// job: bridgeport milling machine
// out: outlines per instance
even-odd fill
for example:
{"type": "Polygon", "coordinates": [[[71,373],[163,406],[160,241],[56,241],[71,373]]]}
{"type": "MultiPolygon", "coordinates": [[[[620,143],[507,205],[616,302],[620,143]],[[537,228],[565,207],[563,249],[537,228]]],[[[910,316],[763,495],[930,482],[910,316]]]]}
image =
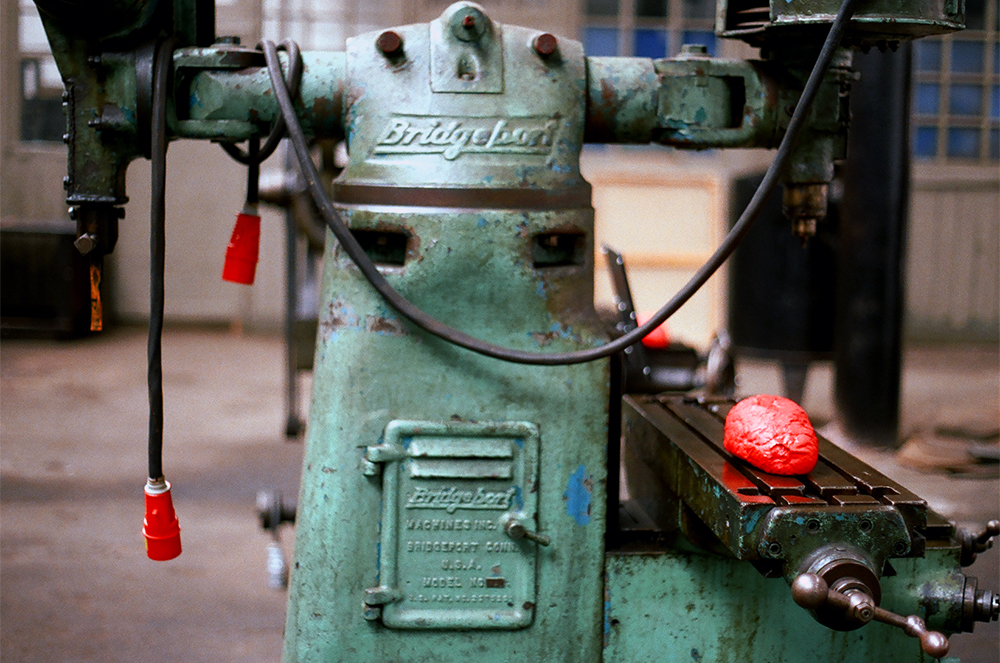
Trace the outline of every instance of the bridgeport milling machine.
{"type": "MultiPolygon", "coordinates": [[[[162,298],[164,167],[168,138],[215,140],[245,162],[265,158],[286,130],[329,233],[285,641],[285,662],[520,661],[552,663],[723,661],[910,662],[946,655],[946,636],[998,618],[1000,598],[960,571],[990,544],[998,523],[968,535],[927,509],[925,501],[823,440],[814,472],[786,478],[758,471],[722,450],[722,423],[731,401],[687,397],[622,395],[618,354],[665,320],[726,258],[780,177],[792,227],[807,236],[823,213],[834,160],[844,157],[852,48],[891,47],[900,41],[962,28],[963,0],[719,0],[717,31],[762,47],[761,61],[715,60],[694,47],[671,59],[586,57],[579,42],[531,29],[497,24],[477,5],[461,1],[433,21],[357,36],[343,53],[301,53],[292,42],[251,49],[214,36],[214,4],[200,0],[36,0],[67,91],[68,201],[97,284],[103,258],[114,246],[128,162],[143,155],[153,161],[149,498],[170,496],[160,461],[162,426],[159,357],[162,298]],[[658,143],[680,148],[779,147],[759,193],[710,263],[650,321],[610,342],[593,311],[593,210],[578,159],[583,143],[658,143]],[[308,138],[346,138],[350,160],[329,196],[310,159],[308,138]],[[631,502],[619,501],[620,465],[628,471],[631,502]],[[234,143],[266,138],[258,154],[240,152],[234,143]]],[[[181,550],[172,507],[160,502],[146,517],[150,556],[171,557],[181,550]]]]}

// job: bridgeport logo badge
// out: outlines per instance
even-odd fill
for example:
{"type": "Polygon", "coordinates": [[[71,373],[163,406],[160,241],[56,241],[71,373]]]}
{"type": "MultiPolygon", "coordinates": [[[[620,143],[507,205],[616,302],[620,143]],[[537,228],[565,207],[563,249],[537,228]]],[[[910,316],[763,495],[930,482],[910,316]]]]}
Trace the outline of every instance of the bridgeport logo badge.
{"type": "Polygon", "coordinates": [[[374,155],[402,155],[439,154],[448,160],[454,160],[465,154],[500,154],[547,155],[551,151],[559,120],[551,117],[503,118],[457,118],[438,116],[399,116],[393,117],[383,136],[372,151],[374,155]]]}

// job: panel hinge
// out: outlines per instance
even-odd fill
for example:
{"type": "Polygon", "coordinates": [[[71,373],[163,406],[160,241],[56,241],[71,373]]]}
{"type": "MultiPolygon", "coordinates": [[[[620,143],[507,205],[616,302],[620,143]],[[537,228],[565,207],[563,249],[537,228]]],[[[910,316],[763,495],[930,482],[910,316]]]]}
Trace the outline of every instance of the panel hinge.
{"type": "Polygon", "coordinates": [[[403,599],[403,594],[394,588],[386,586],[378,586],[366,589],[363,605],[363,611],[365,619],[371,621],[378,620],[381,616],[381,606],[389,604],[403,599]]]}
{"type": "Polygon", "coordinates": [[[400,446],[395,444],[383,444],[379,445],[366,447],[364,451],[364,457],[362,461],[362,472],[367,476],[378,476],[380,469],[380,464],[402,460],[407,457],[407,451],[400,446]]]}

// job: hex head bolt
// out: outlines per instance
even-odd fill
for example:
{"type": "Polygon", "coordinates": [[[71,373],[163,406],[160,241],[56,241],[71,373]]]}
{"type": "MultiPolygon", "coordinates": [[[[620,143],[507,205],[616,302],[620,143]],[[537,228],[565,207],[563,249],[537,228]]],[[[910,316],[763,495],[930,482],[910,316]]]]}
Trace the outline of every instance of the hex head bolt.
{"type": "Polygon", "coordinates": [[[933,658],[940,659],[947,654],[950,644],[946,636],[938,632],[927,630],[924,620],[915,615],[904,617],[875,606],[871,598],[862,592],[854,591],[844,594],[830,589],[826,581],[817,574],[805,573],[795,578],[791,586],[793,600],[800,606],[808,610],[815,610],[826,604],[831,605],[842,610],[850,616],[864,623],[874,620],[901,628],[908,636],[919,638],[923,652],[933,658]]]}

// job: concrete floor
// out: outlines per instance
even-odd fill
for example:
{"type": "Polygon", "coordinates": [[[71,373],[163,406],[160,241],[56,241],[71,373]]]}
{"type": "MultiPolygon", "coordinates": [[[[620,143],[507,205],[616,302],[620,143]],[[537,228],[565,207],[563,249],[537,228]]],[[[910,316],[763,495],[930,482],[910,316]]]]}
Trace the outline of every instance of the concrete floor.
{"type": "MultiPolygon", "coordinates": [[[[0,657],[17,663],[158,661],[272,663],[280,659],[285,594],[266,589],[265,563],[267,538],[258,528],[253,504],[256,490],[270,486],[295,495],[302,447],[284,441],[282,345],[278,338],[213,331],[169,330],[164,339],[165,387],[165,465],[183,530],[184,555],[172,562],[157,564],[145,559],[141,535],[146,431],[145,332],[125,329],[74,342],[4,341],[0,347],[0,518],[0,657]]],[[[970,411],[992,417],[1000,404],[1000,355],[995,349],[914,350],[907,353],[903,410],[904,430],[915,430],[970,411]]],[[[1000,484],[995,475],[968,478],[922,473],[899,464],[893,454],[854,448],[864,459],[925,497],[935,508],[964,523],[980,524],[1000,513],[1000,484]]],[[[966,663],[998,663],[998,624],[953,639],[953,652],[966,663]]],[[[804,401],[817,422],[832,419],[830,368],[821,365],[812,372],[804,401]]],[[[780,392],[777,370],[768,364],[741,362],[741,393],[780,392]]],[[[987,589],[1000,589],[999,550],[993,548],[969,571],[987,589]]],[[[290,550],[291,531],[283,540],[290,550]]]]}

